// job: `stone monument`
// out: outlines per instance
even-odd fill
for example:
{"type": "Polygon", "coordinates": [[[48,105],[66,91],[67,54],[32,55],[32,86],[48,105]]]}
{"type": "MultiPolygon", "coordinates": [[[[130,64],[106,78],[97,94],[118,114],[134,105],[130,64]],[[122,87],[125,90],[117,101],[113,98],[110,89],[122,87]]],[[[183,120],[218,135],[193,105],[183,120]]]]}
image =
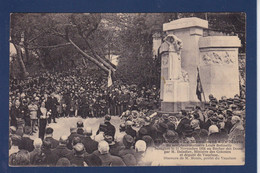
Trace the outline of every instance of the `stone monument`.
{"type": "MultiPolygon", "coordinates": [[[[213,94],[215,98],[219,99],[224,96],[233,98],[235,94],[239,94],[239,80],[238,57],[238,49],[241,45],[241,42],[237,36],[203,36],[204,29],[208,29],[208,21],[194,17],[189,18],[184,18],[176,20],[163,24],[163,31],[168,35],[164,38],[159,50],[161,57],[161,90],[160,97],[162,101],[161,108],[162,112],[176,112],[187,107],[196,105],[200,102],[197,97],[196,93],[197,81],[197,68],[199,68],[202,86],[206,97],[206,101],[210,101],[208,99],[209,94],[213,94]]],[[[161,40],[156,37],[156,42],[161,40]]]]}
{"type": "Polygon", "coordinates": [[[189,102],[189,82],[188,73],[183,70],[181,66],[181,50],[183,46],[182,41],[173,34],[168,34],[164,39],[159,49],[159,53],[161,56],[161,94],[160,96],[162,100],[161,109],[169,112],[173,112],[180,109],[183,109],[185,104],[189,102]]]}

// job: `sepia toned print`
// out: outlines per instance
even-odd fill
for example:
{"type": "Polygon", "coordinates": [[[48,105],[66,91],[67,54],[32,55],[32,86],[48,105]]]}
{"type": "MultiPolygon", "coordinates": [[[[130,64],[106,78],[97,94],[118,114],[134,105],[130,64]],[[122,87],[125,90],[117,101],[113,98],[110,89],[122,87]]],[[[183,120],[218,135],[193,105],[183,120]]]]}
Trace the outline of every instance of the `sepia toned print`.
{"type": "Polygon", "coordinates": [[[10,62],[9,99],[9,166],[83,167],[100,166],[164,166],[197,165],[245,165],[245,122],[246,118],[245,65],[245,39],[246,33],[245,28],[246,18],[245,13],[11,13],[10,18],[10,62]]]}

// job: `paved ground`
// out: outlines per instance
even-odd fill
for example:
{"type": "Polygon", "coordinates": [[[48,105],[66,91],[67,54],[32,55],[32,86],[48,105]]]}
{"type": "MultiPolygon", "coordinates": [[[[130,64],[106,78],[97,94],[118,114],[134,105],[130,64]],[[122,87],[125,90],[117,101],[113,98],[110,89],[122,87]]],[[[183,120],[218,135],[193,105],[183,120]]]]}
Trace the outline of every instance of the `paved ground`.
{"type": "MultiPolygon", "coordinates": [[[[76,125],[77,121],[82,120],[84,124],[84,127],[92,127],[93,133],[95,136],[97,129],[98,131],[99,124],[103,122],[104,120],[104,118],[88,118],[84,119],[80,117],[71,117],[67,118],[62,118],[56,119],[57,123],[52,123],[47,126],[54,128],[54,132],[53,137],[58,140],[62,135],[69,135],[70,133],[70,126],[75,125],[76,125]]],[[[116,133],[120,132],[119,131],[119,125],[122,123],[119,117],[117,116],[112,116],[111,119],[111,124],[113,124],[116,128],[116,133]]],[[[34,139],[38,137],[38,132],[31,136],[32,139],[34,139]]]]}

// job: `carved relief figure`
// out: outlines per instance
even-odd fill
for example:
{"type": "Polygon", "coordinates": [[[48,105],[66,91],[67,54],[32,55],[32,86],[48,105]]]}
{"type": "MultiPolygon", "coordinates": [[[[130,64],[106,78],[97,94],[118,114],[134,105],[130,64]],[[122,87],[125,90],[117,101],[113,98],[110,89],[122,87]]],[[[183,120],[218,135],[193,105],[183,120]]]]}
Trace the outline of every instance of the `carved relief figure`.
{"type": "Polygon", "coordinates": [[[223,52],[209,52],[202,54],[202,59],[203,63],[207,65],[212,64],[233,64],[235,61],[235,56],[231,53],[227,51],[223,52]]]}

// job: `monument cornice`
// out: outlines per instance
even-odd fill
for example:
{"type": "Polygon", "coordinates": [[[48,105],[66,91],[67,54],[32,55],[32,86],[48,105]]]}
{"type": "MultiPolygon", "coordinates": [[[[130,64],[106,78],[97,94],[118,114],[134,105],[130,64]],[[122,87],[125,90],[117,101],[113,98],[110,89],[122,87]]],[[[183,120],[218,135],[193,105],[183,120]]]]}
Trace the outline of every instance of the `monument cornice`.
{"type": "Polygon", "coordinates": [[[176,20],[172,21],[168,23],[163,24],[163,31],[167,31],[180,29],[196,27],[201,28],[206,28],[207,30],[208,26],[208,21],[195,17],[190,17],[192,18],[183,18],[176,20]]]}
{"type": "Polygon", "coordinates": [[[236,48],[241,47],[241,43],[240,39],[236,36],[208,36],[206,37],[201,37],[199,40],[199,46],[200,50],[202,48],[236,48]]]}

